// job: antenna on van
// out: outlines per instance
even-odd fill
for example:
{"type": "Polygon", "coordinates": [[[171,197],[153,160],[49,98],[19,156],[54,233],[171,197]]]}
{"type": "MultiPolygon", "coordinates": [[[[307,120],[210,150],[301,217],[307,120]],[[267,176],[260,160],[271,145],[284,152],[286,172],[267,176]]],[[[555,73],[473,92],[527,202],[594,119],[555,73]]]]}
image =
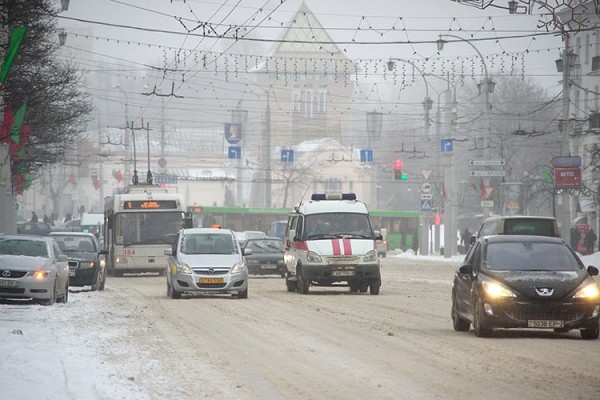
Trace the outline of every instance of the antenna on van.
{"type": "Polygon", "coordinates": [[[312,185],[316,179],[317,177],[318,176],[314,176],[312,180],[306,188],[301,198],[300,203],[301,205],[303,202],[303,200],[308,190],[312,185]]]}

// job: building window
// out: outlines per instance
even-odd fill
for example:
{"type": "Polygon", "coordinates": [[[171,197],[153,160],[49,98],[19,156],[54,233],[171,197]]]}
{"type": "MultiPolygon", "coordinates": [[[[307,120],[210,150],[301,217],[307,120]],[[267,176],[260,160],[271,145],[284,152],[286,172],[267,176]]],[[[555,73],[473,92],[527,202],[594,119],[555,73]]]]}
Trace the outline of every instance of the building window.
{"type": "Polygon", "coordinates": [[[317,111],[320,113],[324,113],[328,110],[326,109],[327,103],[327,91],[326,87],[322,87],[319,92],[318,102],[317,111]]]}
{"type": "Polygon", "coordinates": [[[312,91],[308,91],[306,92],[305,101],[305,106],[304,110],[306,119],[307,118],[312,118],[313,116],[313,95],[312,91]]]}
{"type": "Polygon", "coordinates": [[[591,71],[599,71],[600,69],[600,56],[594,56],[592,59],[592,64],[591,71]]]}
{"type": "Polygon", "coordinates": [[[341,194],[342,192],[342,182],[340,179],[336,178],[331,178],[324,182],[324,187],[326,195],[327,194],[341,194]]]}

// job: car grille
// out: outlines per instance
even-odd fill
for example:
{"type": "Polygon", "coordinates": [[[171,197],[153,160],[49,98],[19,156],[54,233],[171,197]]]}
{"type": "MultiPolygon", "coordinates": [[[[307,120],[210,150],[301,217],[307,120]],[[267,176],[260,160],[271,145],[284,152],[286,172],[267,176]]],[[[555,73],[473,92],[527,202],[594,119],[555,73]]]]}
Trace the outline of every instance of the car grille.
{"type": "Polygon", "coordinates": [[[225,269],[216,269],[216,268],[211,270],[203,269],[193,269],[193,272],[198,275],[204,275],[213,276],[224,275],[228,274],[230,269],[229,268],[225,269]]]}
{"type": "Polygon", "coordinates": [[[17,294],[22,294],[26,291],[25,290],[24,288],[12,288],[2,287],[1,289],[0,287],[0,292],[4,293],[17,294]]]}
{"type": "Polygon", "coordinates": [[[540,304],[518,303],[505,307],[504,312],[512,319],[521,321],[534,320],[553,320],[576,321],[584,317],[586,310],[585,304],[572,304],[560,303],[554,304],[550,303],[540,304]]]}
{"type": "Polygon", "coordinates": [[[200,288],[211,288],[215,289],[224,288],[226,285],[226,283],[220,283],[208,284],[200,283],[196,285],[200,288]]]}
{"type": "Polygon", "coordinates": [[[2,270],[0,270],[0,277],[9,278],[20,278],[26,275],[28,271],[17,271],[6,269],[2,270]]]}

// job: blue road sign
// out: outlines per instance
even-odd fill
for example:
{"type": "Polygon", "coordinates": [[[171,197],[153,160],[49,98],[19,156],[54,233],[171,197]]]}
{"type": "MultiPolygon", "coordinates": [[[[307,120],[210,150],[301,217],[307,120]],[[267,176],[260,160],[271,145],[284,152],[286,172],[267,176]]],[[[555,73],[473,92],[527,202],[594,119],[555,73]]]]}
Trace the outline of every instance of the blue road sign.
{"type": "Polygon", "coordinates": [[[363,163],[373,163],[373,151],[369,149],[361,149],[360,152],[360,162],[363,163]]]}
{"type": "Polygon", "coordinates": [[[240,159],[241,157],[241,147],[239,146],[229,146],[228,149],[228,158],[231,159],[240,159]]]}
{"type": "Polygon", "coordinates": [[[283,149],[285,150],[281,150],[281,162],[283,162],[292,163],[294,160],[294,151],[290,149],[291,150],[287,150],[283,149]]]}
{"type": "Polygon", "coordinates": [[[453,140],[451,139],[441,139],[440,142],[440,152],[445,153],[449,153],[453,152],[453,140]]]}
{"type": "Polygon", "coordinates": [[[421,199],[421,211],[431,211],[433,207],[433,203],[432,199],[421,199]]]}
{"type": "Polygon", "coordinates": [[[239,142],[242,138],[242,128],[241,124],[227,123],[225,123],[225,138],[229,144],[235,144],[239,142]]]}

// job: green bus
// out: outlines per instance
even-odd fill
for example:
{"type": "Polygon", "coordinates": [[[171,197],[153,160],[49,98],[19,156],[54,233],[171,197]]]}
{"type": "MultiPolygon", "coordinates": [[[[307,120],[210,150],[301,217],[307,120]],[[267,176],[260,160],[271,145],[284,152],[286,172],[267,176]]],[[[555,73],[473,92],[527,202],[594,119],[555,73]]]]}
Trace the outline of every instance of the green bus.
{"type": "MultiPolygon", "coordinates": [[[[272,225],[280,224],[282,220],[287,220],[288,216],[294,209],[286,208],[226,207],[221,206],[194,206],[187,207],[192,216],[194,227],[209,227],[213,225],[217,225],[237,231],[254,230],[272,234],[272,225]]],[[[420,223],[420,213],[416,211],[391,211],[371,210],[369,212],[372,225],[375,230],[386,228],[388,233],[387,240],[387,250],[403,249],[402,250],[412,249],[416,252],[418,248],[418,239],[420,223]]]]}

